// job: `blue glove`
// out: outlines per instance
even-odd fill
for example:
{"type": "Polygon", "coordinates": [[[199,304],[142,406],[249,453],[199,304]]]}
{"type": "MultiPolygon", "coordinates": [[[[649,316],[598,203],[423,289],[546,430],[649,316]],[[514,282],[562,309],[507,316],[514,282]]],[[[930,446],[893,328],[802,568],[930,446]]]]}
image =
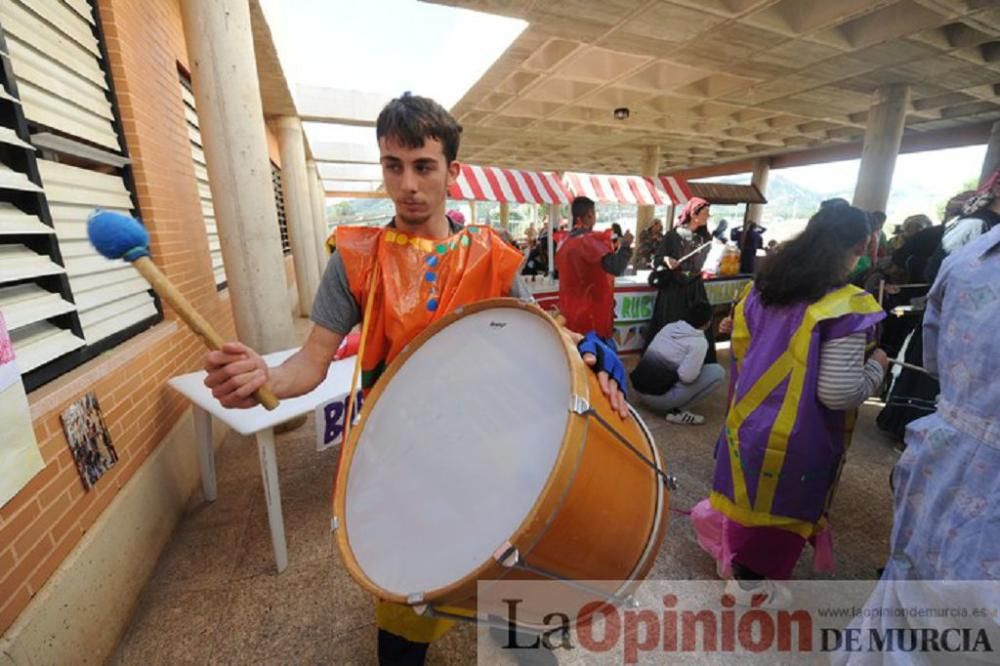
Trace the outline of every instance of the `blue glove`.
{"type": "Polygon", "coordinates": [[[593,354],[596,358],[596,364],[592,367],[595,372],[605,371],[610,378],[616,382],[623,395],[627,398],[627,383],[625,379],[625,368],[618,355],[613,341],[605,341],[591,330],[577,346],[581,354],[593,354]]]}

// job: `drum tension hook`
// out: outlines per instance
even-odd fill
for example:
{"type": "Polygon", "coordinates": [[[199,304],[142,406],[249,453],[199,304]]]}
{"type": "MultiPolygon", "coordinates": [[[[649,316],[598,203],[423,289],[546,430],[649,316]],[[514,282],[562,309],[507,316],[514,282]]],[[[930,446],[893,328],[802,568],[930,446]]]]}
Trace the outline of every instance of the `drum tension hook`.
{"type": "Polygon", "coordinates": [[[508,541],[503,544],[494,554],[494,559],[502,566],[506,568],[511,568],[515,566],[519,563],[520,559],[519,551],[508,541]]]}

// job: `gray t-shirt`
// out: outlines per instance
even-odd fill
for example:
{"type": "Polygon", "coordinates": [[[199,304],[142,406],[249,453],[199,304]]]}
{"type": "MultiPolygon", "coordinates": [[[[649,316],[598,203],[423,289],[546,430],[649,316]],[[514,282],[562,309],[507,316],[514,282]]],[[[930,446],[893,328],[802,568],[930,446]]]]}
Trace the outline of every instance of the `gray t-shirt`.
{"type": "MultiPolygon", "coordinates": [[[[335,333],[345,335],[361,321],[362,315],[360,305],[355,299],[351,291],[343,261],[339,254],[335,251],[331,256],[326,267],[313,303],[311,314],[311,321],[335,333]]],[[[510,297],[533,301],[533,296],[518,273],[511,286],[510,297]]],[[[451,223],[451,233],[458,233],[462,227],[451,223]]]]}

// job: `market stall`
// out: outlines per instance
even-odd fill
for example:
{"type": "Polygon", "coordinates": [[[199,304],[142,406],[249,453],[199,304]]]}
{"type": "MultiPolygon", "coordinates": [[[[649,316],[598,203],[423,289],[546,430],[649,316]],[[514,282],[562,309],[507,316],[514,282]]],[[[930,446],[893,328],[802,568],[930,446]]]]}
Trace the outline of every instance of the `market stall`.
{"type": "Polygon", "coordinates": [[[563,187],[557,174],[550,172],[529,171],[467,164],[462,164],[459,176],[449,188],[448,195],[450,199],[472,201],[490,201],[506,203],[568,204],[571,198],[563,187]]]}
{"type": "MultiPolygon", "coordinates": [[[[560,174],[464,164],[459,177],[449,190],[449,197],[456,200],[546,204],[551,206],[548,228],[550,267],[554,256],[552,221],[558,218],[558,205],[569,204],[575,196],[586,196],[597,202],[637,205],[683,205],[691,196],[701,196],[713,203],[760,203],[764,201],[759,191],[751,186],[728,185],[719,190],[714,184],[688,183],[680,179],[667,176],[652,178],[637,176],[567,172],[560,174]]],[[[619,277],[615,281],[615,338],[620,350],[626,353],[637,353],[645,346],[645,330],[652,317],[657,291],[647,283],[649,271],[641,271],[635,275],[619,277]]],[[[710,302],[722,317],[748,280],[749,276],[707,278],[705,285],[710,302]]],[[[528,278],[526,282],[542,308],[554,311],[558,301],[558,281],[548,277],[528,278]]]]}
{"type": "MultiPolygon", "coordinates": [[[[493,201],[501,203],[527,203],[549,206],[547,232],[548,246],[547,251],[550,267],[554,256],[553,229],[553,220],[558,219],[560,205],[569,204],[572,197],[563,186],[558,175],[552,172],[532,171],[466,164],[462,164],[460,173],[456,180],[449,188],[448,195],[450,199],[470,201],[493,201]]],[[[469,223],[475,223],[474,219],[469,223]]]]}
{"type": "MultiPolygon", "coordinates": [[[[598,202],[640,205],[683,205],[691,196],[699,196],[715,204],[745,203],[766,203],[759,190],[753,186],[707,183],[689,183],[673,177],[663,176],[655,178],[566,172],[562,177],[562,183],[573,196],[586,196],[598,202]]],[[[648,284],[649,271],[639,271],[638,275],[618,277],[615,281],[615,341],[623,353],[637,353],[645,347],[645,333],[652,316],[657,290],[648,284]]],[[[716,321],[727,315],[730,306],[750,279],[747,275],[708,277],[705,281],[706,294],[716,311],[716,321]]],[[[554,280],[530,283],[535,297],[544,309],[555,309],[558,299],[558,282],[554,280]]]]}
{"type": "MultiPolygon", "coordinates": [[[[636,275],[615,278],[615,326],[614,337],[620,351],[624,353],[638,353],[645,347],[645,331],[653,315],[653,307],[658,291],[648,284],[649,271],[642,271],[636,275]]],[[[743,288],[750,280],[750,276],[737,276],[705,279],[705,287],[710,303],[722,313],[733,303],[743,288]]],[[[558,281],[546,279],[527,283],[542,309],[555,310],[558,303],[558,281]]]]}
{"type": "Polygon", "coordinates": [[[565,172],[562,176],[562,183],[572,196],[586,196],[596,202],[630,204],[639,206],[668,205],[683,205],[692,195],[691,190],[685,182],[673,177],[648,178],[640,176],[596,174],[565,172]]]}

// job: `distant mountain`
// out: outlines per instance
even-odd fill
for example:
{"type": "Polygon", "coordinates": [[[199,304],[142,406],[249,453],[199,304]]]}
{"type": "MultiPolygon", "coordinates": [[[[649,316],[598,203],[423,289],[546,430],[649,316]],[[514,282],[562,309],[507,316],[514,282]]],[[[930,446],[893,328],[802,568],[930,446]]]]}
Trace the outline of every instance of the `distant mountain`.
{"type": "MultiPolygon", "coordinates": [[[[778,174],[771,173],[766,195],[768,202],[764,209],[764,220],[779,218],[786,219],[804,219],[810,217],[818,208],[822,201],[838,197],[851,201],[853,197],[853,190],[834,190],[823,192],[818,192],[802,186],[778,174]]],[[[945,195],[914,183],[894,182],[886,207],[890,228],[901,222],[909,215],[924,214],[937,221],[944,203],[950,195],[945,195]]]]}
{"type": "Polygon", "coordinates": [[[348,199],[327,206],[327,214],[328,222],[334,225],[345,224],[360,224],[384,222],[391,218],[394,213],[394,208],[390,199],[348,199]]]}
{"type": "Polygon", "coordinates": [[[766,195],[768,202],[764,209],[764,221],[780,218],[785,219],[795,219],[809,216],[818,209],[821,202],[839,194],[825,194],[817,192],[802,186],[779,174],[772,173],[768,181],[766,195]]]}

